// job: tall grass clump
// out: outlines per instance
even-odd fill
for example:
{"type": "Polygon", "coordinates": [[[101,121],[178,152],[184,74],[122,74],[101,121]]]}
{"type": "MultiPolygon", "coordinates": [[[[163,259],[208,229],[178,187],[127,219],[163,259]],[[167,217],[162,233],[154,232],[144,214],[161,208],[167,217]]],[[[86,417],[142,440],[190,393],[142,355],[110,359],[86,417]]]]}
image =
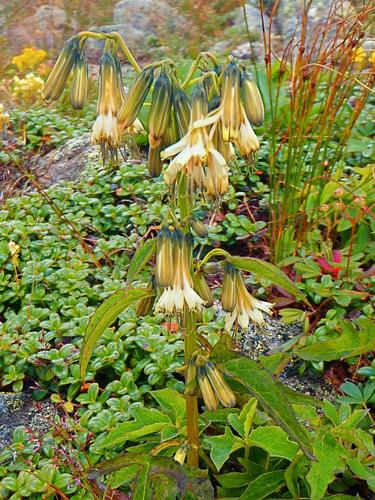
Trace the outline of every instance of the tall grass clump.
{"type": "Polygon", "coordinates": [[[298,15],[298,21],[294,32],[279,56],[275,40],[270,36],[278,5],[277,0],[266,23],[265,3],[261,0],[263,38],[265,54],[268,108],[270,121],[268,129],[269,138],[270,208],[271,219],[270,232],[274,261],[278,262],[295,253],[308,236],[311,230],[319,225],[319,208],[327,194],[324,188],[335,172],[351,133],[372,90],[375,76],[362,46],[373,17],[375,7],[371,1],[365,0],[358,9],[340,0],[327,3],[327,16],[313,26],[309,21],[309,12],[312,5],[311,1],[304,3],[298,15]]]}

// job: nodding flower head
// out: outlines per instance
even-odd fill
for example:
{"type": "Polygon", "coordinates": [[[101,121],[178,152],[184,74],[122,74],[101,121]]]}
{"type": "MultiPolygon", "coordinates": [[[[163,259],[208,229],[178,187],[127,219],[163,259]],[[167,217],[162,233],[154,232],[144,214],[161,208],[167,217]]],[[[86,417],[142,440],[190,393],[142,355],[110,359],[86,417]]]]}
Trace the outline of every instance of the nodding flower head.
{"type": "Polygon", "coordinates": [[[139,75],[135,83],[124,100],[124,102],[121,107],[118,114],[118,124],[121,132],[125,131],[131,127],[135,121],[142,107],[152,85],[154,78],[154,68],[145,68],[139,75]]]}
{"type": "Polygon", "coordinates": [[[172,102],[172,85],[170,77],[166,73],[163,68],[159,76],[155,82],[148,119],[149,139],[150,146],[154,148],[160,144],[169,124],[172,102]]]}
{"type": "MultiPolygon", "coordinates": [[[[184,234],[177,230],[174,230],[171,237],[172,249],[172,257],[166,267],[165,275],[161,276],[161,266],[156,272],[157,283],[165,288],[156,306],[156,311],[165,313],[170,315],[182,313],[184,309],[195,311],[201,309],[205,301],[197,293],[193,288],[193,281],[191,273],[192,255],[193,242],[190,234],[184,234]]],[[[169,245],[165,247],[166,254],[170,255],[169,245]]],[[[157,259],[157,269],[159,262],[157,259]]]]}
{"type": "Polygon", "coordinates": [[[105,52],[101,59],[100,67],[99,94],[97,108],[97,117],[92,129],[91,140],[92,144],[100,144],[111,149],[119,148],[121,141],[117,120],[117,114],[123,102],[123,90],[115,57],[108,52],[105,52]]]}
{"type": "Polygon", "coordinates": [[[264,108],[262,99],[258,88],[256,84],[244,70],[241,75],[241,93],[243,104],[247,117],[251,124],[255,126],[259,126],[263,124],[264,118],[264,108]]]}
{"type": "Polygon", "coordinates": [[[71,37],[65,44],[43,88],[42,95],[43,100],[47,103],[57,100],[61,95],[64,89],[67,80],[79,53],[79,40],[75,37],[71,37]]]}
{"type": "Polygon", "coordinates": [[[261,326],[264,322],[264,317],[263,313],[272,314],[272,304],[264,301],[257,300],[247,291],[240,272],[232,266],[227,266],[224,275],[222,298],[223,309],[228,312],[225,326],[227,331],[230,331],[234,324],[244,329],[248,328],[250,320],[261,326]]]}

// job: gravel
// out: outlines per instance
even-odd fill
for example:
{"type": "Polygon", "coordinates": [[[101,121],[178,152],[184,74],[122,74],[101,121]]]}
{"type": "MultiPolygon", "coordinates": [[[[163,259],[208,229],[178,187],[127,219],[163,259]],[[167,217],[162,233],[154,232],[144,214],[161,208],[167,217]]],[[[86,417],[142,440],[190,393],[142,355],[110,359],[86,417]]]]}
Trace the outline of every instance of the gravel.
{"type": "MultiPolygon", "coordinates": [[[[243,333],[240,344],[242,352],[253,359],[257,359],[261,355],[269,355],[279,350],[282,345],[296,337],[302,333],[302,328],[301,324],[285,324],[276,319],[266,316],[265,317],[266,324],[261,327],[251,324],[247,332],[243,333]]],[[[294,390],[321,400],[327,400],[334,401],[336,398],[336,393],[334,387],[326,382],[323,377],[308,368],[301,374],[302,361],[293,357],[280,374],[280,381],[290,388],[294,390]]]]}

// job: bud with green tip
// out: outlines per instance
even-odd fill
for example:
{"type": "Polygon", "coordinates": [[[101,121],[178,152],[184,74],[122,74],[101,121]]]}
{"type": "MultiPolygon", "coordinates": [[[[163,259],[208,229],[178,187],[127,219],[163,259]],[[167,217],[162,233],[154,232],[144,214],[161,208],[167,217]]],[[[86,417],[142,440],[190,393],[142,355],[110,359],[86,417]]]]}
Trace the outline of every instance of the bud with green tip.
{"type": "Polygon", "coordinates": [[[123,79],[121,65],[120,61],[117,55],[113,53],[113,57],[115,64],[117,80],[117,96],[118,106],[117,111],[118,109],[117,115],[118,117],[118,113],[122,106],[125,100],[126,96],[123,84],[123,79]]]}
{"type": "Polygon", "coordinates": [[[74,109],[82,109],[85,105],[87,100],[88,80],[88,64],[84,52],[78,53],[74,64],[70,98],[71,99],[71,103],[74,109]]]}
{"type": "Polygon", "coordinates": [[[198,294],[205,302],[205,307],[212,307],[214,300],[211,291],[203,274],[199,272],[197,272],[194,276],[193,281],[195,290],[198,294]]]}
{"type": "Polygon", "coordinates": [[[177,88],[173,95],[173,104],[175,112],[177,127],[180,137],[185,136],[188,130],[190,122],[191,111],[189,98],[183,90],[177,88]]]}
{"type": "Polygon", "coordinates": [[[206,373],[216,395],[221,403],[225,407],[232,407],[236,405],[236,400],[235,396],[233,392],[225,381],[223,376],[217,367],[211,362],[207,361],[205,368],[206,373]]]}
{"type": "Polygon", "coordinates": [[[170,116],[170,121],[163,138],[162,143],[163,148],[164,148],[176,143],[179,140],[180,136],[177,125],[177,121],[176,120],[174,107],[172,105],[170,116]]]}
{"type": "Polygon", "coordinates": [[[118,115],[118,123],[121,131],[125,130],[132,125],[139,113],[142,107],[152,85],[154,78],[154,68],[145,68],[139,75],[135,83],[127,95],[118,115]]]}
{"type": "Polygon", "coordinates": [[[190,358],[186,369],[185,390],[185,392],[184,390],[185,395],[193,396],[195,395],[197,391],[196,380],[197,369],[196,368],[196,363],[197,353],[193,353],[190,358]]]}
{"type": "Polygon", "coordinates": [[[172,84],[170,79],[163,68],[155,84],[148,118],[149,138],[150,147],[155,147],[160,144],[169,124],[170,118],[170,114],[172,103],[172,84]]]}
{"type": "MultiPolygon", "coordinates": [[[[154,295],[141,299],[138,303],[136,309],[136,314],[140,317],[149,315],[151,312],[155,301],[156,293],[154,293],[154,295]]],[[[147,285],[146,290],[156,292],[155,287],[155,281],[153,277],[151,277],[147,285]]]]}
{"type": "Polygon", "coordinates": [[[263,124],[264,118],[264,108],[262,99],[257,85],[246,72],[242,72],[241,79],[241,93],[243,104],[247,117],[252,125],[259,126],[263,124]]]}
{"type": "Polygon", "coordinates": [[[207,225],[205,224],[201,221],[197,219],[191,217],[190,221],[191,227],[196,234],[200,237],[204,238],[208,236],[208,232],[207,225]]]}
{"type": "Polygon", "coordinates": [[[211,384],[205,369],[205,365],[198,364],[197,369],[197,378],[202,397],[204,401],[205,405],[209,411],[213,411],[217,410],[218,406],[218,399],[216,394],[211,384]]]}
{"type": "Polygon", "coordinates": [[[237,65],[232,61],[227,66],[224,71],[223,77],[221,102],[222,106],[222,128],[223,140],[226,142],[233,142],[238,138],[241,121],[240,82],[241,73],[237,65]]]}
{"type": "Polygon", "coordinates": [[[162,162],[160,155],[162,149],[162,145],[160,144],[154,148],[150,147],[149,148],[148,157],[148,161],[147,165],[148,167],[148,171],[151,177],[158,177],[161,173],[163,165],[162,162]]]}
{"type": "Polygon", "coordinates": [[[157,245],[156,260],[155,275],[158,286],[167,287],[171,285],[174,275],[172,236],[171,231],[167,227],[163,227],[159,232],[157,238],[157,245]]]}
{"type": "Polygon", "coordinates": [[[66,82],[76,60],[79,50],[79,41],[75,36],[66,42],[46,82],[42,92],[42,98],[47,104],[58,99],[61,95],[64,89],[66,82]]]}
{"type": "Polygon", "coordinates": [[[224,274],[223,284],[222,291],[222,306],[224,311],[229,312],[233,312],[236,304],[236,275],[240,272],[233,267],[230,263],[225,267],[224,274]]]}

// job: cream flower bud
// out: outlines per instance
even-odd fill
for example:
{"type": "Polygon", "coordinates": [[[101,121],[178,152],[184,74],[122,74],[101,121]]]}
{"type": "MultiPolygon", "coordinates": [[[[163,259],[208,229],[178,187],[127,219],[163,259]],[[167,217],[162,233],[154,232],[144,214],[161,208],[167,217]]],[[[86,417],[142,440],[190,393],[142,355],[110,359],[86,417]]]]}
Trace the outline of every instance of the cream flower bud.
{"type": "Polygon", "coordinates": [[[155,275],[158,286],[166,287],[170,286],[172,282],[174,274],[174,268],[172,240],[172,234],[168,228],[164,227],[159,231],[157,238],[157,245],[156,260],[155,275]]]}

